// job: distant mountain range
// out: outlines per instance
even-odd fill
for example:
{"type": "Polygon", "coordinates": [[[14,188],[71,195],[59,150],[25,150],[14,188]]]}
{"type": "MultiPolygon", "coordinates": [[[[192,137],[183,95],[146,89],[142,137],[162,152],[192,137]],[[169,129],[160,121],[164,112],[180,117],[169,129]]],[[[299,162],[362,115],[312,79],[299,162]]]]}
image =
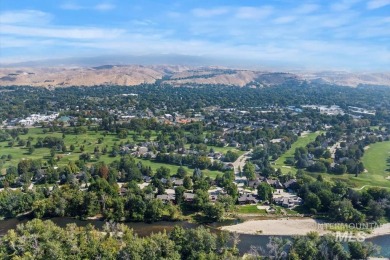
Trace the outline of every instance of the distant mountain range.
{"type": "MultiPolygon", "coordinates": [[[[19,85],[28,86],[53,87],[108,85],[119,85],[130,86],[142,84],[159,82],[176,86],[200,85],[205,84],[219,84],[236,86],[261,87],[266,87],[281,84],[288,81],[302,81],[306,80],[312,82],[326,83],[354,87],[361,85],[371,85],[390,86],[390,72],[376,73],[358,73],[331,71],[312,72],[300,70],[292,72],[279,72],[254,69],[234,69],[209,65],[201,66],[197,64],[212,64],[211,60],[206,61],[201,58],[194,58],[162,56],[157,60],[167,62],[164,64],[179,64],[181,59],[185,65],[161,65],[153,64],[155,60],[151,58],[148,63],[144,55],[139,61],[146,65],[127,65],[119,63],[121,59],[110,56],[106,59],[98,58],[82,59],[78,61],[74,59],[67,59],[20,63],[0,67],[0,86],[19,85]],[[105,63],[114,65],[102,65],[106,60],[118,63],[105,63]]],[[[138,59],[132,59],[134,63],[138,59]]]]}

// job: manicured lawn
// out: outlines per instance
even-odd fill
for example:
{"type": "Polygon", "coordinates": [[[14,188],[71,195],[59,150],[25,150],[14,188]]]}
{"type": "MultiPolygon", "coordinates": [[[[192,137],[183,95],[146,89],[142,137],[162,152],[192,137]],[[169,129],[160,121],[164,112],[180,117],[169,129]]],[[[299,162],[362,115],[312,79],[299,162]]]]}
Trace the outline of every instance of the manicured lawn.
{"type": "Polygon", "coordinates": [[[230,146],[224,147],[208,146],[208,149],[212,148],[215,150],[213,151],[219,152],[225,154],[229,151],[231,151],[235,152],[240,155],[244,154],[246,152],[237,149],[233,147],[228,147],[230,146]]]}
{"type": "MultiPolygon", "coordinates": [[[[353,174],[334,175],[332,174],[321,174],[324,178],[331,180],[341,180],[348,184],[351,187],[359,189],[375,186],[386,188],[390,189],[390,180],[386,179],[390,174],[390,140],[385,142],[380,142],[373,144],[366,150],[362,160],[367,171],[367,172],[362,173],[357,177],[353,174]]],[[[315,176],[319,174],[310,174],[315,176]]]]}
{"type": "MultiPolygon", "coordinates": [[[[382,187],[390,189],[390,180],[386,179],[390,174],[390,141],[382,142],[370,145],[370,149],[366,150],[362,160],[367,170],[367,172],[361,174],[357,177],[353,174],[333,175],[335,174],[321,173],[321,174],[325,179],[333,181],[337,180],[341,180],[347,184],[350,187],[359,189],[374,186],[382,187]]],[[[293,167],[289,166],[284,163],[287,158],[294,158],[295,149],[299,147],[303,147],[314,140],[321,132],[317,132],[315,133],[311,133],[303,137],[300,137],[292,146],[289,150],[274,162],[274,168],[281,169],[282,173],[294,172],[298,171],[293,167]]],[[[317,177],[320,173],[309,173],[312,177],[317,177]]]]}
{"type": "Polygon", "coordinates": [[[388,187],[390,188],[390,179],[385,179],[390,176],[390,140],[385,142],[380,142],[373,144],[366,150],[362,160],[365,166],[367,173],[360,174],[358,178],[361,178],[364,182],[364,184],[370,185],[374,185],[388,187]]]}
{"type": "Polygon", "coordinates": [[[295,167],[291,166],[285,164],[286,159],[290,158],[294,158],[294,155],[296,148],[302,147],[306,147],[306,145],[315,140],[317,136],[323,133],[324,132],[313,132],[315,133],[310,133],[304,136],[299,137],[297,141],[296,142],[292,144],[291,148],[288,150],[273,163],[276,163],[272,166],[276,169],[281,169],[282,173],[285,174],[290,173],[288,172],[296,173],[297,169],[295,167]]]}
{"type": "Polygon", "coordinates": [[[258,209],[257,206],[258,205],[245,205],[241,206],[238,206],[238,213],[245,214],[266,214],[266,210],[262,209],[258,209]]]}
{"type": "Polygon", "coordinates": [[[299,212],[293,209],[289,209],[276,205],[272,205],[272,207],[276,209],[276,212],[274,213],[266,213],[268,212],[264,209],[258,209],[257,207],[258,205],[242,205],[238,206],[237,205],[238,209],[237,212],[241,214],[269,214],[269,216],[278,216],[286,214],[292,215],[296,215],[300,213],[299,212]]]}
{"type": "Polygon", "coordinates": [[[363,162],[367,170],[369,175],[381,176],[383,178],[390,176],[390,140],[385,142],[380,142],[370,145],[368,149],[366,150],[363,158],[363,162]]]}
{"type": "MultiPolygon", "coordinates": [[[[72,152],[69,151],[64,153],[60,152],[57,152],[55,157],[60,156],[61,158],[57,165],[64,165],[73,160],[78,160],[81,153],[80,148],[83,144],[84,146],[85,152],[92,153],[95,147],[99,147],[101,151],[103,147],[107,146],[108,152],[114,144],[119,144],[120,142],[133,141],[131,137],[122,140],[118,139],[116,135],[109,135],[103,136],[102,132],[87,131],[87,133],[75,135],[76,134],[66,134],[64,140],[65,145],[67,146],[68,150],[71,144],[75,145],[75,150],[72,152]],[[98,145],[98,138],[103,138],[103,142],[98,145]]],[[[17,141],[13,147],[9,147],[7,141],[3,142],[0,142],[0,155],[5,155],[12,154],[12,160],[6,162],[3,168],[9,167],[11,165],[15,165],[22,159],[41,159],[44,161],[48,161],[50,154],[50,148],[36,148],[34,152],[30,155],[27,148],[17,146],[17,141]]],[[[43,138],[47,136],[50,136],[62,138],[62,133],[58,132],[50,133],[43,133],[42,128],[30,128],[28,135],[19,135],[20,139],[27,140],[29,136],[33,138],[32,145],[36,144],[38,138],[43,138]]],[[[108,155],[101,155],[101,161],[112,161],[113,159],[109,159],[108,155]]]]}
{"type": "MultiPolygon", "coordinates": [[[[227,146],[227,147],[208,146],[207,147],[207,153],[212,147],[214,151],[217,152],[225,154],[229,151],[231,151],[235,152],[241,156],[241,155],[245,153],[244,151],[239,150],[236,148],[227,146]]],[[[186,149],[189,149],[191,145],[187,144],[185,146],[186,149]]]]}
{"type": "MultiPolygon", "coordinates": [[[[78,160],[81,153],[80,148],[83,144],[85,152],[93,154],[94,148],[99,146],[99,150],[102,151],[103,147],[107,147],[108,154],[114,144],[130,142],[134,142],[133,137],[134,132],[130,131],[127,139],[119,139],[117,135],[111,134],[103,135],[103,132],[88,131],[84,134],[66,134],[64,138],[64,142],[68,149],[73,144],[75,148],[74,152],[57,152],[55,158],[60,157],[60,159],[57,163],[58,166],[65,165],[70,161],[78,160]],[[102,138],[102,143],[98,143],[98,138],[102,138]]],[[[7,168],[12,165],[16,166],[21,159],[42,159],[43,164],[50,159],[50,148],[36,148],[33,154],[29,154],[27,148],[17,146],[17,141],[13,147],[8,147],[8,141],[5,141],[0,143],[0,156],[4,155],[8,156],[10,154],[13,158],[6,161],[0,172],[4,174],[7,168]]],[[[43,133],[43,128],[31,128],[27,135],[19,135],[20,139],[27,141],[28,137],[33,137],[32,145],[36,144],[38,138],[43,138],[47,136],[50,136],[62,138],[62,133],[58,132],[50,133],[43,133]]],[[[171,174],[175,174],[179,166],[160,163],[148,160],[136,159],[137,161],[141,160],[144,165],[148,165],[154,170],[162,166],[164,166],[170,169],[171,174]]],[[[103,161],[108,164],[116,160],[120,160],[120,156],[111,157],[107,154],[100,156],[99,161],[103,161]]],[[[213,178],[222,173],[218,171],[203,170],[204,174],[213,178]]],[[[156,134],[153,130],[151,140],[156,139],[156,134]]],[[[188,173],[192,174],[193,170],[185,167],[188,173]]],[[[142,136],[136,142],[146,141],[142,136]]],[[[96,159],[92,159],[91,163],[96,162],[96,159]]]]}
{"type": "MultiPolygon", "coordinates": [[[[136,161],[141,161],[143,165],[150,166],[154,171],[160,167],[162,166],[167,167],[172,175],[176,173],[179,166],[161,163],[156,162],[144,159],[136,159],[136,161]]],[[[208,176],[214,179],[218,174],[223,175],[223,173],[219,171],[213,171],[206,169],[202,171],[205,176],[208,176]]],[[[183,166],[183,167],[188,173],[191,176],[194,170],[186,166],[183,166]]],[[[119,160],[118,156],[117,159],[119,160]]]]}

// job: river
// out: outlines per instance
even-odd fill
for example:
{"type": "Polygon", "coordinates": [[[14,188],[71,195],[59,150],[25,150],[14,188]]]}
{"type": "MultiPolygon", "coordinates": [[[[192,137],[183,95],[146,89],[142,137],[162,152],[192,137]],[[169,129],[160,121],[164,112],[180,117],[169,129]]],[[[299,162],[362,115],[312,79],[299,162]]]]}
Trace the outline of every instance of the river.
{"type": "MultiPolygon", "coordinates": [[[[124,224],[131,228],[141,237],[147,236],[151,234],[166,230],[168,232],[172,230],[177,225],[187,228],[194,228],[200,225],[183,221],[175,222],[160,221],[150,224],[139,222],[128,222],[124,224]]],[[[241,255],[251,250],[251,246],[260,247],[265,249],[269,239],[269,235],[258,235],[240,234],[240,242],[238,245],[241,255]]],[[[67,224],[74,223],[78,226],[86,226],[87,224],[91,224],[101,230],[106,221],[94,220],[90,220],[84,221],[71,218],[51,218],[50,220],[60,227],[65,227],[67,224]]],[[[390,258],[390,235],[385,235],[371,238],[366,240],[381,247],[381,251],[380,256],[390,258]]],[[[7,219],[0,221],[0,236],[6,234],[8,230],[16,228],[17,224],[26,223],[30,219],[7,219]]],[[[216,224],[208,227],[212,229],[212,230],[217,231],[218,224],[216,224]]]]}

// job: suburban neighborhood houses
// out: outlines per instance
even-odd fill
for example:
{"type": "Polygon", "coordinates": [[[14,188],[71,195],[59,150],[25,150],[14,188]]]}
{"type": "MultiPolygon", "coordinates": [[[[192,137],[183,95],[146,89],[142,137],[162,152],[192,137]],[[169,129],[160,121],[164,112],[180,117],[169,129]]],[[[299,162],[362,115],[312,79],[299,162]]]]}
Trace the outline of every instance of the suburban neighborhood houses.
{"type": "MultiPolygon", "coordinates": [[[[151,132],[143,132],[142,141],[137,142],[135,133],[133,137],[134,142],[121,143],[116,150],[112,150],[110,155],[131,156],[138,159],[181,166],[186,165],[199,173],[205,169],[218,171],[224,175],[230,172],[234,172],[234,177],[228,181],[237,188],[236,204],[241,205],[274,204],[285,208],[292,209],[303,204],[304,200],[295,194],[299,186],[293,174],[280,177],[282,168],[285,173],[295,165],[315,171],[323,171],[318,155],[328,152],[332,162],[326,165],[327,171],[342,172],[350,171],[349,164],[352,160],[347,154],[359,141],[366,140],[375,141],[389,139],[389,133],[364,130],[346,135],[321,135],[322,130],[332,131],[332,127],[326,124],[318,124],[308,117],[300,115],[316,110],[320,114],[330,116],[342,116],[349,112],[359,123],[359,114],[373,115],[373,111],[350,106],[346,112],[338,106],[304,105],[299,107],[291,106],[284,107],[274,106],[254,108],[249,111],[234,108],[206,107],[200,111],[190,110],[185,113],[174,112],[168,114],[166,107],[161,107],[153,111],[149,109],[138,112],[133,106],[123,111],[116,109],[108,111],[119,124],[130,124],[135,120],[155,120],[158,124],[188,128],[185,142],[172,145],[158,136],[152,138],[151,132]],[[262,166],[262,162],[268,162],[272,165],[276,165],[276,159],[290,148],[292,143],[299,138],[303,138],[310,134],[318,135],[312,149],[286,160],[281,168],[276,168],[269,172],[271,168],[262,166]],[[216,128],[221,129],[206,134],[199,139],[193,139],[197,130],[192,127],[198,123],[208,129],[216,128]],[[265,199],[259,198],[258,189],[263,183],[272,188],[272,198],[265,199]],[[275,134],[268,138],[257,138],[252,135],[257,131],[263,131],[270,128],[275,134]],[[248,163],[254,167],[249,173],[245,168],[248,163]],[[269,118],[270,114],[279,115],[280,119],[269,118]]],[[[157,179],[144,175],[139,185],[141,189],[147,188],[152,181],[160,182],[163,188],[153,190],[153,196],[165,203],[176,203],[182,200],[187,203],[193,203],[198,196],[191,187],[184,187],[184,178],[168,177],[157,179]],[[185,191],[177,198],[176,188],[183,187],[185,191]]],[[[32,114],[22,119],[3,121],[3,128],[42,126],[71,126],[76,127],[83,124],[79,118],[67,115],[67,109],[59,113],[32,114]]],[[[225,181],[221,181],[222,175],[213,180],[209,179],[208,200],[212,203],[217,202],[219,197],[229,194],[230,187],[225,181]]],[[[105,124],[104,119],[88,117],[87,124],[105,124]]],[[[45,179],[45,171],[43,170],[32,180],[39,181],[45,179]]],[[[121,187],[120,194],[125,196],[127,188],[121,187]]],[[[130,94],[131,99],[139,96],[130,94]]],[[[94,156],[100,156],[96,152],[94,156]]]]}
{"type": "MultiPolygon", "coordinates": [[[[359,103],[366,95],[361,94],[362,88],[351,90],[345,89],[354,99],[333,101],[339,98],[332,86],[318,88],[302,83],[299,87],[281,86],[289,95],[281,95],[277,88],[228,87],[224,86],[176,88],[162,85],[127,88],[109,88],[101,87],[61,89],[57,91],[25,88],[20,97],[1,91],[0,128],[0,217],[6,218],[29,217],[37,219],[60,218],[94,221],[106,220],[113,229],[122,226],[110,223],[133,223],[137,226],[145,222],[165,225],[166,221],[172,221],[172,225],[199,225],[220,222],[223,230],[270,235],[274,234],[303,235],[313,230],[313,223],[323,221],[347,223],[386,222],[389,217],[390,195],[385,188],[389,186],[388,159],[390,113],[385,108],[390,97],[380,102],[382,94],[368,102],[359,103]],[[48,100],[35,96],[42,91],[48,100]],[[318,99],[318,92],[326,92],[318,99]]],[[[176,234],[180,236],[184,233],[178,228],[176,234]]],[[[212,234],[203,228],[203,234],[212,234]]],[[[161,236],[171,237],[167,232],[161,236]]]]}
{"type": "MultiPolygon", "coordinates": [[[[72,103],[75,97],[67,92],[67,102],[47,103],[50,108],[43,111],[39,110],[40,105],[34,105],[35,110],[22,111],[16,117],[3,113],[0,135],[0,183],[1,195],[8,199],[19,196],[21,201],[33,201],[29,211],[37,217],[56,216],[75,216],[83,219],[96,218],[124,221],[188,220],[205,223],[232,219],[298,217],[313,217],[327,215],[336,220],[346,221],[336,213],[339,207],[348,212],[356,219],[373,218],[367,210],[353,208],[355,193],[369,173],[378,174],[369,164],[363,163],[366,155],[376,146],[386,145],[389,140],[390,130],[378,117],[387,115],[379,107],[335,105],[293,105],[289,98],[282,96],[279,103],[265,103],[261,106],[252,106],[261,96],[252,101],[252,90],[243,88],[248,94],[231,103],[229,95],[222,97],[223,106],[213,105],[214,99],[220,99],[220,92],[210,99],[210,88],[199,90],[202,97],[195,102],[190,94],[194,89],[168,89],[176,93],[162,103],[154,99],[166,99],[164,95],[152,96],[145,85],[136,96],[131,90],[118,89],[118,93],[111,98],[98,94],[104,92],[104,87],[96,89],[88,96],[84,93],[90,89],[73,89],[74,93],[81,91],[82,103],[72,103]],[[243,105],[236,104],[247,100],[251,100],[243,105]]],[[[15,210],[4,207],[9,216],[25,212],[24,203],[15,210]]],[[[381,187],[387,179],[377,176],[368,182],[381,187]]],[[[384,207],[382,202],[371,203],[368,207],[384,207]]],[[[376,158],[384,155],[377,152],[376,158]]]]}
{"type": "MultiPolygon", "coordinates": [[[[282,184],[278,179],[270,179],[262,177],[258,177],[253,180],[248,180],[245,176],[239,177],[242,173],[237,169],[235,167],[235,178],[233,182],[238,188],[238,193],[237,204],[242,205],[252,204],[256,205],[259,203],[267,205],[273,204],[292,209],[297,206],[302,205],[303,200],[295,194],[294,184],[296,184],[296,179],[291,179],[282,184]],[[258,198],[257,192],[257,188],[261,183],[265,183],[269,185],[274,189],[271,201],[263,201],[258,198]]],[[[158,195],[156,197],[166,203],[175,203],[176,199],[175,194],[175,189],[165,189],[164,194],[158,195]]],[[[213,186],[215,187],[208,190],[209,198],[211,202],[215,202],[218,200],[218,196],[227,194],[223,187],[213,186]]],[[[182,194],[184,201],[191,203],[194,199],[196,195],[192,190],[187,190],[182,194]]],[[[246,153],[238,158],[232,165],[245,165],[245,161],[250,158],[249,153],[246,153]]],[[[183,185],[183,179],[178,179],[173,177],[170,181],[173,188],[176,188],[183,185]]],[[[167,183],[167,180],[161,179],[161,183],[167,183]]]]}

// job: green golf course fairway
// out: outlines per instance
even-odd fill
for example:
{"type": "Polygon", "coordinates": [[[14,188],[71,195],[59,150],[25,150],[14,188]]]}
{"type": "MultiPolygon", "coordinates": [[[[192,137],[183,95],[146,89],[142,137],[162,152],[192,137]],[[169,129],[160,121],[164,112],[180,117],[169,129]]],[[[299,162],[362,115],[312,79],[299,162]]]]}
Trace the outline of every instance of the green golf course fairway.
{"type": "Polygon", "coordinates": [[[390,178],[389,180],[390,172],[390,140],[385,142],[380,142],[370,145],[368,149],[366,150],[362,160],[367,171],[359,176],[357,179],[361,179],[366,183],[362,185],[368,185],[381,186],[390,188],[390,178]]]}
{"type": "MultiPolygon", "coordinates": [[[[362,173],[357,177],[353,174],[349,174],[337,175],[325,173],[320,174],[327,179],[337,180],[341,180],[346,183],[350,187],[360,190],[365,188],[374,187],[380,187],[390,189],[390,179],[387,179],[390,174],[390,140],[385,142],[379,142],[371,145],[367,148],[363,157],[362,161],[365,167],[366,171],[362,173]]],[[[319,174],[312,174],[313,176],[317,176],[319,174]]]]}
{"type": "Polygon", "coordinates": [[[281,156],[276,160],[274,165],[273,165],[275,169],[281,169],[281,170],[283,174],[287,174],[289,172],[296,173],[297,169],[293,166],[289,166],[285,164],[286,159],[289,158],[294,158],[294,155],[296,148],[302,147],[306,147],[306,145],[314,141],[318,135],[322,134],[324,132],[313,132],[315,133],[310,133],[306,135],[299,137],[297,141],[292,144],[290,149],[288,150],[281,156]]]}

